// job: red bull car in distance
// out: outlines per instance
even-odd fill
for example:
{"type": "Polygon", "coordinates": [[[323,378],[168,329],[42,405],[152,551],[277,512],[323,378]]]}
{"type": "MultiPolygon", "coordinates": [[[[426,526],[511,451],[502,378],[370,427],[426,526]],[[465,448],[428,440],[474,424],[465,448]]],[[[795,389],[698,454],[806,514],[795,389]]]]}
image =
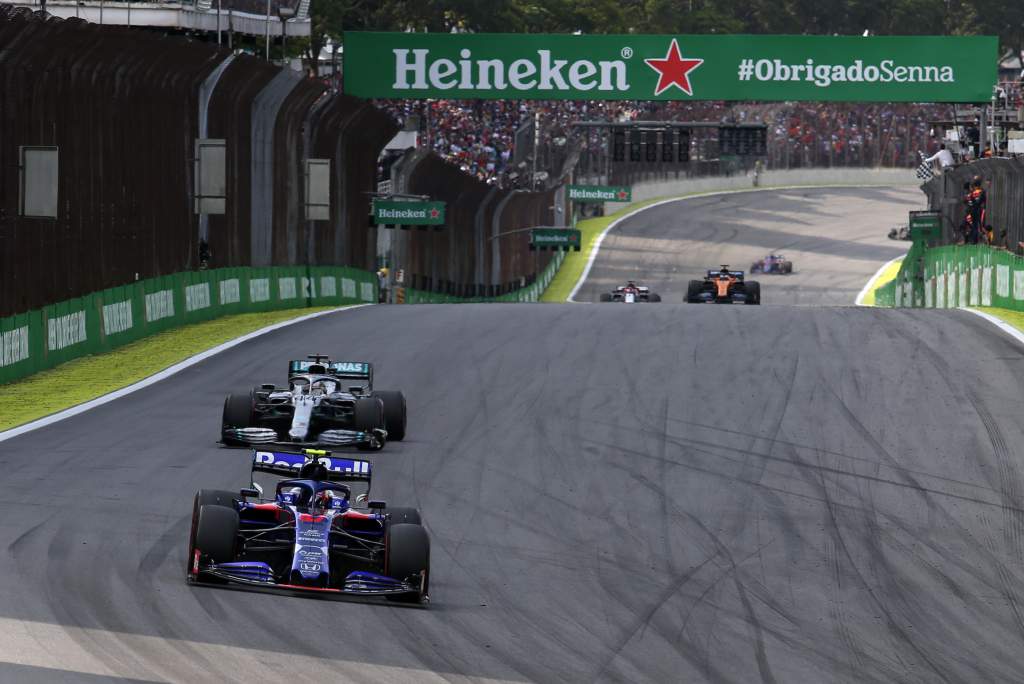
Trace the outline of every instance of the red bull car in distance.
{"type": "Polygon", "coordinates": [[[744,271],[731,271],[727,265],[723,265],[720,270],[709,270],[703,280],[693,280],[689,281],[686,301],[690,303],[723,303],[757,305],[761,303],[759,282],[745,280],[744,271]]]}
{"type": "Polygon", "coordinates": [[[188,547],[187,580],[190,584],[230,584],[324,595],[384,596],[392,600],[417,603],[428,602],[430,542],[416,508],[388,508],[384,502],[368,500],[372,464],[363,460],[336,457],[325,451],[307,450],[303,453],[255,450],[253,454],[251,487],[237,491],[201,490],[195,495],[188,547]],[[256,480],[257,472],[273,475],[271,499],[263,499],[263,488],[256,480]],[[351,484],[365,485],[365,491],[354,498],[351,484]],[[354,505],[367,501],[365,509],[354,505]]]}

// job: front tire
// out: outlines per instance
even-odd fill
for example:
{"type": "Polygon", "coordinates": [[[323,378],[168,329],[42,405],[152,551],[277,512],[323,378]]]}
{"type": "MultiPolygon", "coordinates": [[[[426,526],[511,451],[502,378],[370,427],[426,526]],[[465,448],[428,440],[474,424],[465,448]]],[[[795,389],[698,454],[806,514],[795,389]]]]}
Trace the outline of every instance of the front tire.
{"type": "Polygon", "coordinates": [[[400,391],[374,391],[373,395],[381,400],[383,404],[383,413],[385,428],[388,434],[387,441],[401,441],[405,438],[407,419],[407,409],[404,394],[400,391]]]}
{"type": "Polygon", "coordinates": [[[421,515],[417,509],[410,507],[390,507],[387,509],[389,523],[392,525],[399,524],[409,524],[422,525],[421,515]]]}
{"type": "Polygon", "coordinates": [[[411,603],[421,602],[429,593],[429,565],[430,549],[429,538],[425,530],[421,525],[409,524],[396,524],[389,527],[386,539],[386,547],[387,551],[384,574],[400,581],[415,581],[416,576],[422,579],[419,594],[406,594],[386,597],[390,600],[411,603]]]}
{"type": "Polygon", "coordinates": [[[222,416],[222,439],[225,444],[238,445],[245,445],[240,441],[229,437],[225,434],[228,429],[235,428],[244,428],[251,427],[253,422],[253,413],[254,403],[251,395],[235,394],[229,394],[225,399],[222,416]]]}
{"type": "Polygon", "coordinates": [[[660,295],[655,293],[651,293],[648,297],[648,301],[651,303],[660,303],[661,299],[660,295]]]}
{"type": "Polygon", "coordinates": [[[609,293],[601,293],[598,300],[602,303],[608,303],[613,301],[613,296],[609,293]]]}
{"type": "Polygon", "coordinates": [[[383,409],[383,403],[379,398],[373,397],[356,399],[353,410],[353,429],[363,432],[369,432],[375,429],[382,429],[386,430],[383,409]]]}
{"type": "MultiPolygon", "coordinates": [[[[199,578],[193,571],[197,552],[217,563],[230,562],[234,560],[238,534],[239,520],[237,511],[222,505],[198,505],[194,510],[187,557],[187,577],[190,582],[199,578]]],[[[197,493],[197,504],[199,498],[197,493]]]]}

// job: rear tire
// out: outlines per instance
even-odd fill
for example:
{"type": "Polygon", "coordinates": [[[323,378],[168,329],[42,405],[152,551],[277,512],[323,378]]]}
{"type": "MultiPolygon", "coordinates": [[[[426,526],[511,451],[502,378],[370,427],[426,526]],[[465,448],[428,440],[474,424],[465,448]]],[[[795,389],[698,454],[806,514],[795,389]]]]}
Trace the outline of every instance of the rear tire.
{"type": "Polygon", "coordinates": [[[353,429],[363,432],[369,432],[375,429],[386,429],[383,411],[383,403],[379,398],[373,397],[359,398],[355,400],[353,412],[353,429]]]}
{"type": "Polygon", "coordinates": [[[793,266],[792,262],[784,262],[782,268],[783,273],[787,274],[791,274],[793,271],[793,266]]]}
{"type": "Polygon", "coordinates": [[[611,293],[601,293],[598,300],[602,303],[607,303],[613,300],[611,293]]]}
{"type": "Polygon", "coordinates": [[[406,400],[402,391],[374,391],[373,396],[378,397],[383,403],[383,415],[388,441],[403,441],[406,432],[407,416],[406,400]]]}
{"type": "Polygon", "coordinates": [[[747,295],[748,295],[745,303],[751,305],[760,305],[761,302],[760,287],[759,283],[755,281],[747,281],[745,284],[745,290],[747,295]]]}
{"type": "Polygon", "coordinates": [[[226,444],[237,445],[244,445],[244,442],[227,437],[223,433],[229,428],[246,428],[252,426],[253,418],[253,408],[254,404],[251,394],[229,394],[225,399],[222,416],[222,441],[226,444]]]}
{"type": "Polygon", "coordinates": [[[694,303],[699,301],[699,296],[702,290],[703,290],[704,282],[700,280],[690,280],[688,286],[686,300],[689,303],[694,303]]]}
{"type": "Polygon", "coordinates": [[[409,524],[396,524],[389,527],[386,542],[387,553],[384,574],[395,579],[402,581],[417,575],[422,576],[422,585],[419,594],[388,596],[389,600],[411,603],[419,603],[429,592],[429,563],[430,549],[429,538],[425,530],[421,525],[409,524]]]}

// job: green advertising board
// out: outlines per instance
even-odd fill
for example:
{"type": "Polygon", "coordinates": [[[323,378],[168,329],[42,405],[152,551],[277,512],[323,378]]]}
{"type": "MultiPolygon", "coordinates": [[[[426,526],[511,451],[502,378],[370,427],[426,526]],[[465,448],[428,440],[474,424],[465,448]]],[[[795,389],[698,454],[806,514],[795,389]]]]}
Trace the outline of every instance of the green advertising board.
{"type": "Polygon", "coordinates": [[[565,228],[536,228],[531,230],[530,249],[534,250],[559,249],[581,251],[581,230],[565,228]]]}
{"type": "Polygon", "coordinates": [[[632,202],[631,188],[623,186],[602,186],[580,185],[568,185],[568,200],[584,203],[593,202],[597,203],[610,202],[632,202]]]}
{"type": "Polygon", "coordinates": [[[438,201],[418,201],[386,200],[374,199],[372,204],[373,220],[375,225],[432,225],[436,226],[445,224],[445,203],[438,201]]]}
{"type": "Polygon", "coordinates": [[[916,243],[925,243],[939,240],[941,237],[941,212],[935,211],[909,211],[909,224],[911,240],[916,243]]]}
{"type": "Polygon", "coordinates": [[[993,36],[868,36],[714,35],[585,35],[345,32],[345,93],[364,98],[461,98],[528,99],[840,101],[919,102],[988,102],[997,77],[998,39],[993,36]]]}

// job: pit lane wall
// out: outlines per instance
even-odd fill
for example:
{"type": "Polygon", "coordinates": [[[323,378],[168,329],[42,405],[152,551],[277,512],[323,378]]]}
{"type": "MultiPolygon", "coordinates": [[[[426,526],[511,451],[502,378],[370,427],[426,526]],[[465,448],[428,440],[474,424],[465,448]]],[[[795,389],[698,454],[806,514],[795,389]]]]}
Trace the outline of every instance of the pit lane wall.
{"type": "Polygon", "coordinates": [[[0,383],[8,382],[83,356],[111,350],[139,339],[171,328],[233,314],[312,306],[326,306],[376,302],[378,296],[376,276],[366,271],[345,267],[269,267],[265,268],[230,268],[180,273],[138,281],[0,319],[0,383]]]}
{"type": "Polygon", "coordinates": [[[201,269],[201,243],[208,245],[208,268],[332,265],[376,271],[376,228],[367,225],[370,193],[375,190],[378,154],[398,129],[392,118],[369,103],[332,91],[325,83],[217,45],[135,29],[58,19],[0,3],[0,246],[0,318],[18,314],[141,280],[201,269]],[[19,149],[22,145],[58,147],[57,218],[28,218],[19,213],[19,149]],[[195,177],[196,139],[224,139],[223,213],[196,214],[195,177]],[[330,219],[316,222],[305,220],[303,162],[307,158],[331,159],[330,219]]]}
{"type": "Polygon", "coordinates": [[[983,245],[950,246],[913,250],[909,253],[896,279],[876,291],[876,306],[926,308],[958,308],[972,306],[997,307],[1024,312],[1024,259],[1010,252],[983,245]]]}
{"type": "Polygon", "coordinates": [[[406,288],[403,293],[404,303],[411,304],[438,303],[473,303],[494,302],[523,303],[538,302],[541,296],[554,277],[565,258],[566,252],[555,252],[548,264],[533,283],[529,285],[498,296],[488,297],[462,297],[406,288]]]}

